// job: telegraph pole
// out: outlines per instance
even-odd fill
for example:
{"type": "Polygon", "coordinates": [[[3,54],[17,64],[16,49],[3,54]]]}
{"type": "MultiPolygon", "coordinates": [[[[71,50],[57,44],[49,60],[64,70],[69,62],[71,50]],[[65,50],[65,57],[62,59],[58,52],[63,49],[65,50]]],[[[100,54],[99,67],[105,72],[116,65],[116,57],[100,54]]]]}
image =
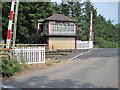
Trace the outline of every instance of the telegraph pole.
{"type": "Polygon", "coordinates": [[[16,49],[15,48],[16,35],[17,23],[18,11],[19,4],[19,0],[16,0],[16,8],[15,13],[14,26],[13,33],[13,37],[12,50],[16,49]]]}

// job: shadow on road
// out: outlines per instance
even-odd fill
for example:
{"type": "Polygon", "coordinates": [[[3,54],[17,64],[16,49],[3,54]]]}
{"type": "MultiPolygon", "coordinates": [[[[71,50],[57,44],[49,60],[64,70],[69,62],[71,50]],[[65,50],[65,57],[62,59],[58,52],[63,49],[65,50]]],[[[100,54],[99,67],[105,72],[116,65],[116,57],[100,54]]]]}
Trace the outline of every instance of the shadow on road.
{"type": "MultiPolygon", "coordinates": [[[[77,81],[73,81],[69,79],[59,80],[60,79],[52,80],[48,80],[50,79],[45,76],[40,76],[42,77],[34,77],[27,79],[29,80],[19,81],[14,80],[16,79],[11,78],[8,80],[3,81],[3,85],[9,85],[23,89],[21,88],[104,88],[102,87],[97,87],[95,86],[91,83],[87,83],[77,84],[77,81]]],[[[112,87],[107,87],[110,88],[112,87]]]]}

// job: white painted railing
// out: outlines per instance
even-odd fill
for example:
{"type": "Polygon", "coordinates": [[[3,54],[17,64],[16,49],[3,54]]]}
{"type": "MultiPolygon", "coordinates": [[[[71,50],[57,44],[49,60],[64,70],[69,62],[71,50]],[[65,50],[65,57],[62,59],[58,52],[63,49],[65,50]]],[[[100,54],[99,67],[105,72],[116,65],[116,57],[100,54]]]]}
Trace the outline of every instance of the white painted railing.
{"type": "Polygon", "coordinates": [[[89,49],[93,48],[93,41],[83,41],[77,40],[76,43],[76,49],[89,49]]]}
{"type": "Polygon", "coordinates": [[[73,32],[50,32],[49,35],[75,35],[75,33],[73,32]]]}
{"type": "Polygon", "coordinates": [[[24,46],[22,47],[16,47],[15,49],[15,53],[17,57],[17,59],[20,63],[31,64],[44,63],[45,63],[45,46],[35,46],[37,47],[33,46],[35,47],[29,46],[25,46],[27,47],[24,46]]]}

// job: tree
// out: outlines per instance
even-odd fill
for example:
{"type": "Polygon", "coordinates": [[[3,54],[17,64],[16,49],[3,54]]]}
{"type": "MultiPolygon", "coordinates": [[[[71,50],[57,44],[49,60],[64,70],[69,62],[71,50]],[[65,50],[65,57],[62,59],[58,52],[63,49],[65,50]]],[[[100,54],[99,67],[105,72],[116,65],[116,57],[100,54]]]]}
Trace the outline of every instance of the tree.
{"type": "MultiPolygon", "coordinates": [[[[54,14],[54,11],[52,7],[53,3],[51,2],[38,2],[40,3],[36,2],[20,2],[19,5],[18,19],[17,32],[17,38],[16,42],[18,43],[22,43],[24,42],[31,37],[32,37],[36,34],[37,28],[37,20],[39,19],[43,19],[47,18],[53,14],[54,14]]],[[[10,9],[11,3],[5,2],[7,3],[4,3],[2,4],[3,8],[3,17],[2,21],[3,19],[3,25],[2,23],[3,29],[3,36],[4,40],[6,40],[6,36],[8,23],[9,18],[8,17],[10,9]]]]}
{"type": "Polygon", "coordinates": [[[62,2],[60,6],[61,10],[60,8],[60,13],[66,15],[64,16],[69,16],[70,12],[69,10],[69,6],[68,3],[62,2]]]}
{"type": "MultiPolygon", "coordinates": [[[[89,39],[90,21],[90,11],[94,12],[93,13],[93,24],[94,40],[94,44],[100,47],[115,47],[117,46],[117,42],[120,41],[120,40],[118,37],[119,30],[118,29],[120,25],[119,24],[115,25],[112,24],[112,20],[106,20],[101,14],[97,15],[97,10],[94,6],[90,1],[86,2],[82,2],[84,3],[78,2],[63,2],[59,4],[51,2],[20,2],[19,9],[18,21],[17,30],[17,38],[16,42],[18,43],[22,43],[26,41],[27,40],[31,40],[34,44],[33,39],[35,38],[39,38],[40,39],[38,40],[42,42],[44,39],[38,36],[36,36],[37,26],[37,20],[40,19],[45,19],[54,14],[63,14],[67,16],[76,20],[77,20],[77,34],[80,36],[76,38],[80,40],[87,40],[89,39]]],[[[5,2],[3,2],[2,5],[3,9],[2,7],[2,31],[4,40],[6,39],[7,29],[8,28],[9,14],[11,3],[5,2]]]]}
{"type": "Polygon", "coordinates": [[[2,36],[5,41],[6,41],[7,34],[8,26],[9,17],[7,16],[9,16],[10,8],[11,3],[7,2],[2,2],[2,36]]]}
{"type": "MultiPolygon", "coordinates": [[[[83,5],[81,18],[79,23],[78,24],[78,29],[80,33],[80,35],[79,39],[84,40],[88,40],[89,38],[90,22],[90,11],[94,12],[93,13],[93,25],[95,21],[96,16],[97,18],[97,13],[96,9],[95,9],[93,4],[90,2],[84,2],[83,5]]],[[[94,25],[93,28],[94,30],[94,25]]]]}

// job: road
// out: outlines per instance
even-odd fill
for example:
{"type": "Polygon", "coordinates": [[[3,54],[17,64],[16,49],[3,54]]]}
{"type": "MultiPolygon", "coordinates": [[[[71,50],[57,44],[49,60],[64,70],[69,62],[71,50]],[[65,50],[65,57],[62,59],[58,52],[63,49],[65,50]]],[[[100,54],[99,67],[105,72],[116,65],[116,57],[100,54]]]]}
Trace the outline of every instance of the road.
{"type": "Polygon", "coordinates": [[[9,85],[21,88],[118,88],[118,49],[112,48],[110,49],[94,49],[90,52],[79,56],[61,65],[56,66],[52,68],[44,70],[40,72],[36,72],[32,74],[26,74],[18,77],[6,79],[7,80],[3,80],[3,85],[9,85]]]}

